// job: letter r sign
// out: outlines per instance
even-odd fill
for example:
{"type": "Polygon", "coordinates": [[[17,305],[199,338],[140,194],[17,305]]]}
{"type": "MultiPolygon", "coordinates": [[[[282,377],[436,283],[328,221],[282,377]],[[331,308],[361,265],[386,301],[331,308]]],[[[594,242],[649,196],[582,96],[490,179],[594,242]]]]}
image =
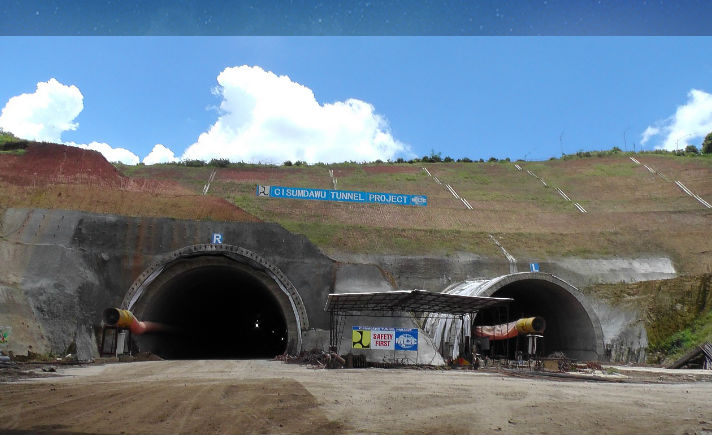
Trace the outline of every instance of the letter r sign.
{"type": "Polygon", "coordinates": [[[222,244],[223,242],[223,235],[219,233],[213,233],[212,236],[212,244],[222,244]]]}

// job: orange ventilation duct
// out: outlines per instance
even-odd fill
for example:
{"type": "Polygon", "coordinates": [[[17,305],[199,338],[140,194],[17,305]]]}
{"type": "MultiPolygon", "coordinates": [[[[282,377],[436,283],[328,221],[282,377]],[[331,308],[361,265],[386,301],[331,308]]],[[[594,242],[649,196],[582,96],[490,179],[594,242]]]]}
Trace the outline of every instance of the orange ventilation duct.
{"type": "Polygon", "coordinates": [[[150,332],[169,332],[171,327],[162,323],[147,321],[139,321],[130,311],[116,308],[106,308],[103,313],[103,320],[105,324],[122,328],[127,328],[135,335],[139,335],[150,332]]]}
{"type": "Polygon", "coordinates": [[[475,337],[485,337],[491,340],[503,340],[513,338],[520,334],[542,333],[546,327],[546,321],[541,317],[532,317],[528,318],[522,318],[512,322],[502,324],[487,326],[477,326],[475,329],[475,337]]]}

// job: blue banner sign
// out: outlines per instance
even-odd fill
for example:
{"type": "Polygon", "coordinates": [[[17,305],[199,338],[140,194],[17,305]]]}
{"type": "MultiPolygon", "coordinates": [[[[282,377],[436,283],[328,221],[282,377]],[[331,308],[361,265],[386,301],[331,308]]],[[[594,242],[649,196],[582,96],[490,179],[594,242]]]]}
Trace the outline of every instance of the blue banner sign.
{"type": "Polygon", "coordinates": [[[418,350],[418,328],[409,329],[395,328],[395,350],[414,351],[418,350]]]}
{"type": "Polygon", "coordinates": [[[334,190],[291,187],[258,185],[257,184],[256,195],[260,197],[285,198],[296,199],[330,201],[385,204],[390,204],[414,206],[427,206],[427,195],[416,195],[354,191],[334,190]]]}
{"type": "Polygon", "coordinates": [[[418,328],[392,328],[359,326],[352,326],[352,347],[359,349],[389,350],[406,351],[418,351],[418,328]]]}

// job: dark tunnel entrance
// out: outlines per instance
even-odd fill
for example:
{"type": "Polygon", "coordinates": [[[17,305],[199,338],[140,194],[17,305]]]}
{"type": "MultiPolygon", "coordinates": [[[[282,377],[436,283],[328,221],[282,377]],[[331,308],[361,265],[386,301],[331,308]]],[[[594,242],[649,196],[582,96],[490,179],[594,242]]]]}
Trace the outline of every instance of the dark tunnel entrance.
{"type": "Polygon", "coordinates": [[[247,262],[243,262],[221,255],[198,255],[185,258],[179,258],[162,267],[156,277],[142,287],[141,292],[133,305],[129,307],[140,320],[158,322],[171,326],[169,332],[150,332],[134,337],[139,351],[147,351],[168,359],[209,359],[272,358],[289,350],[293,352],[297,344],[299,326],[294,314],[293,302],[276,281],[264,270],[257,269],[247,262]]]}
{"type": "MultiPolygon", "coordinates": [[[[509,320],[513,321],[523,317],[542,316],[546,322],[546,328],[538,345],[538,355],[547,356],[555,352],[562,352],[568,357],[581,360],[597,360],[603,356],[602,334],[600,324],[594,313],[584,305],[582,300],[576,297],[577,290],[562,281],[557,282],[555,276],[547,279],[511,279],[499,288],[490,289],[480,295],[512,298],[513,302],[509,304],[509,320]]],[[[508,340],[508,346],[504,341],[492,343],[492,351],[501,354],[507,353],[509,358],[514,359],[516,350],[522,350],[525,355],[527,351],[527,337],[521,336],[508,340]]],[[[491,309],[477,314],[475,325],[485,325],[498,323],[503,318],[501,310],[491,309]]]]}

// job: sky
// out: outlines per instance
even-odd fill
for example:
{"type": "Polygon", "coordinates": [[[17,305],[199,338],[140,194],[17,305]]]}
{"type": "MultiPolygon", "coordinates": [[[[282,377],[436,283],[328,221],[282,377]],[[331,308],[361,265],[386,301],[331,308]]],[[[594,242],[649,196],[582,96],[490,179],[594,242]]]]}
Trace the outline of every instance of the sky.
{"type": "Polygon", "coordinates": [[[706,0],[390,0],[138,0],[5,0],[0,5],[0,34],[7,35],[220,35],[224,36],[245,35],[342,35],[377,36],[426,35],[518,35],[523,36],[550,35],[568,36],[679,35],[708,35],[712,4],[706,0]]]}
{"type": "Polygon", "coordinates": [[[712,38],[664,36],[357,36],[247,36],[0,36],[0,52],[6,62],[0,83],[0,128],[24,138],[70,144],[100,151],[111,161],[148,164],[189,159],[227,158],[233,161],[272,163],[301,160],[313,163],[407,159],[436,153],[452,157],[542,160],[584,150],[619,148],[634,151],[662,148],[670,150],[700,143],[712,129],[712,38]]]}

